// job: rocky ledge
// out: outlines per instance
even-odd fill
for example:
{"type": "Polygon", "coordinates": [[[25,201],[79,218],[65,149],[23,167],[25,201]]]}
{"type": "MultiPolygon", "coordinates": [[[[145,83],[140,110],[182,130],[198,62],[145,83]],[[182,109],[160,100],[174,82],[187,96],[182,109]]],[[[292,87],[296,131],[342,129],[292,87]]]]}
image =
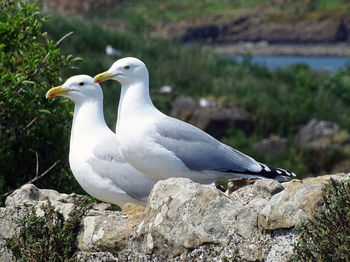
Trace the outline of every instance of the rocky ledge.
{"type": "MultiPolygon", "coordinates": [[[[350,174],[336,174],[301,180],[295,180],[281,184],[273,180],[260,180],[242,187],[228,194],[206,185],[202,185],[183,178],[176,178],[160,181],[156,184],[150,195],[145,209],[127,203],[121,211],[112,211],[109,204],[102,203],[94,205],[82,219],[79,233],[77,238],[78,258],[83,261],[225,261],[229,260],[236,261],[288,261],[292,256],[292,244],[296,239],[294,228],[300,221],[312,217],[315,211],[322,203],[321,193],[324,183],[331,178],[338,180],[350,179],[350,174]]],[[[28,214],[28,205],[32,205],[36,208],[38,216],[42,214],[41,205],[49,200],[52,206],[66,217],[80,196],[73,194],[61,194],[53,190],[39,189],[30,183],[17,190],[6,199],[6,207],[0,208],[0,261],[12,261],[11,253],[4,248],[4,243],[17,229],[16,220],[28,214]]]]}

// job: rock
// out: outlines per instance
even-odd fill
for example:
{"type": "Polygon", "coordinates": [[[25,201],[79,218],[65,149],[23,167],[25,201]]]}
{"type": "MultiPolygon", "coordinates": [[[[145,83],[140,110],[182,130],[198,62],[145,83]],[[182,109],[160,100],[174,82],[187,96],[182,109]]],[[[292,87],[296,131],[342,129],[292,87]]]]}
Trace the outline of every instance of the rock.
{"type": "Polygon", "coordinates": [[[198,42],[209,43],[216,42],[220,32],[220,30],[219,26],[215,25],[201,25],[203,26],[193,27],[188,27],[182,39],[183,42],[197,41],[198,42]]]}
{"type": "Polygon", "coordinates": [[[331,178],[343,180],[350,177],[349,175],[344,175],[341,174],[337,175],[332,175],[313,178],[309,178],[302,180],[293,180],[290,182],[283,183],[285,190],[273,195],[268,204],[261,211],[258,216],[258,224],[260,229],[265,230],[274,230],[284,228],[291,228],[300,222],[306,219],[311,219],[316,210],[321,206],[322,202],[321,194],[324,183],[331,178]]]}
{"type": "MultiPolygon", "coordinates": [[[[176,257],[183,261],[201,258],[210,261],[216,261],[223,256],[232,257],[240,257],[245,261],[251,261],[262,260],[269,252],[273,238],[271,234],[267,237],[258,230],[258,214],[269,202],[267,198],[253,197],[248,200],[244,198],[227,196],[220,191],[207,185],[201,185],[184,178],[170,178],[170,179],[158,182],[155,186],[150,195],[143,220],[139,226],[127,249],[122,252],[121,258],[137,259],[140,252],[155,257],[160,260],[172,260],[176,257]]],[[[253,184],[239,189],[233,193],[249,191],[253,192],[253,184]]],[[[277,186],[268,181],[267,185],[272,184],[271,192],[277,192],[277,186]]],[[[294,234],[289,238],[294,240],[294,234]]],[[[289,246],[291,242],[283,244],[289,246]]]]}
{"type": "Polygon", "coordinates": [[[87,252],[82,251],[77,253],[77,257],[79,262],[97,262],[95,261],[104,262],[118,262],[118,256],[109,252],[91,252],[89,251],[87,252]]]}
{"type": "MultiPolygon", "coordinates": [[[[133,204],[129,205],[129,212],[131,216],[123,214],[120,212],[108,210],[112,205],[105,203],[94,204],[81,221],[81,228],[77,237],[77,244],[81,261],[111,261],[116,258],[115,254],[126,247],[128,243],[129,236],[133,231],[134,227],[140,222],[140,213],[144,208],[135,206],[133,204]]],[[[30,210],[32,205],[37,211],[38,216],[44,214],[40,207],[49,201],[56,211],[61,212],[66,219],[70,212],[82,197],[75,194],[61,194],[54,190],[40,189],[31,184],[27,184],[14,192],[6,199],[6,208],[0,208],[0,227],[5,230],[0,230],[0,251],[2,248],[5,240],[14,234],[18,227],[16,221],[24,217],[30,210]]],[[[10,253],[6,251],[0,253],[0,261],[11,261],[13,260],[6,257],[11,257],[10,253]]]]}
{"type": "Polygon", "coordinates": [[[43,214],[41,207],[43,204],[47,204],[48,200],[50,200],[51,204],[55,209],[63,214],[66,219],[69,213],[73,210],[74,205],[78,202],[81,197],[73,193],[68,195],[69,194],[61,194],[54,190],[46,189],[38,189],[35,185],[31,184],[24,184],[21,188],[16,190],[11,195],[6,198],[5,204],[7,208],[17,208],[24,205],[33,205],[36,207],[36,211],[39,216],[43,214]]]}
{"type": "Polygon", "coordinates": [[[253,178],[249,178],[243,177],[241,178],[234,178],[227,180],[227,190],[225,193],[228,195],[232,194],[232,192],[233,192],[244,186],[253,184],[255,183],[257,179],[253,178]]]}
{"type": "Polygon", "coordinates": [[[221,106],[213,107],[201,107],[196,101],[189,97],[179,96],[174,102],[172,107],[171,116],[190,123],[194,125],[208,133],[218,139],[219,139],[226,135],[227,130],[230,126],[230,123],[233,122],[235,128],[242,130],[246,133],[250,133],[253,129],[254,125],[252,118],[249,113],[245,110],[241,108],[237,107],[225,107],[221,106]]]}
{"type": "Polygon", "coordinates": [[[319,169],[326,166],[328,171],[331,171],[331,173],[348,172],[349,168],[349,160],[348,153],[350,149],[350,140],[349,133],[345,130],[343,130],[335,123],[327,121],[312,119],[304,126],[300,130],[297,137],[300,146],[308,156],[309,161],[313,162],[314,168],[316,170],[311,170],[314,174],[319,169]]]}
{"type": "Polygon", "coordinates": [[[145,212],[145,217],[143,221],[143,226],[137,231],[146,236],[146,243],[149,244],[152,240],[154,246],[159,246],[161,240],[165,239],[169,246],[171,246],[173,254],[181,254],[186,249],[192,249],[200,246],[206,243],[216,243],[220,241],[225,241],[227,235],[232,229],[230,225],[235,216],[236,205],[220,191],[213,187],[198,184],[184,178],[171,178],[164,181],[159,181],[156,185],[149,198],[149,202],[145,212]],[[231,210],[231,213],[222,212],[218,213],[220,209],[227,210],[231,210]]]}
{"type": "Polygon", "coordinates": [[[259,197],[263,197],[269,199],[274,195],[284,190],[285,189],[283,185],[279,182],[275,180],[271,179],[260,179],[255,182],[252,187],[253,189],[254,194],[259,197]]]}
{"type": "Polygon", "coordinates": [[[175,99],[175,100],[172,105],[171,117],[172,116],[176,118],[184,121],[189,122],[191,119],[193,112],[198,105],[198,103],[192,98],[188,96],[180,96],[175,99]]]}
{"type": "Polygon", "coordinates": [[[270,138],[266,138],[254,144],[253,148],[255,152],[261,155],[266,156],[274,156],[280,153],[286,146],[288,142],[289,141],[285,138],[276,137],[272,137],[270,138]]]}
{"type": "Polygon", "coordinates": [[[128,215],[129,219],[132,220],[139,220],[143,217],[145,209],[143,206],[139,206],[133,203],[127,203],[123,206],[122,210],[122,214],[127,215],[128,215]]]}
{"type": "Polygon", "coordinates": [[[219,43],[255,42],[282,43],[328,43],[333,42],[346,41],[349,30],[349,19],[333,19],[327,18],[321,19],[293,21],[293,19],[285,21],[267,21],[263,18],[255,15],[244,15],[228,23],[222,24],[213,24],[194,26],[189,27],[183,32],[182,41],[187,42],[199,42],[206,44],[214,42],[219,43]]]}
{"type": "Polygon", "coordinates": [[[200,107],[195,109],[192,116],[191,123],[201,129],[218,139],[222,138],[226,135],[231,123],[233,123],[234,127],[243,131],[247,134],[249,134],[252,132],[254,125],[253,121],[249,113],[245,110],[241,108],[237,107],[226,107],[204,108],[200,107]]]}
{"type": "MultiPolygon", "coordinates": [[[[306,218],[311,218],[316,210],[322,203],[321,192],[324,183],[331,178],[341,180],[350,179],[350,174],[337,174],[282,183],[267,179],[244,184],[228,196],[212,186],[198,184],[184,178],[172,178],[157,182],[150,195],[145,209],[131,204],[126,204],[121,212],[109,210],[111,205],[102,203],[93,206],[82,219],[77,241],[78,248],[77,255],[80,261],[222,261],[226,258],[236,261],[289,261],[293,254],[291,244],[296,240],[295,225],[306,218]]],[[[26,204],[32,204],[37,210],[48,199],[59,212],[67,212],[63,205],[74,206],[80,196],[61,194],[53,190],[39,189],[32,185],[26,185],[11,194],[6,201],[7,208],[0,208],[0,261],[12,261],[11,253],[4,249],[4,242],[18,229],[16,220],[22,218],[32,209],[26,204]]]]}
{"type": "Polygon", "coordinates": [[[6,239],[10,237],[15,233],[18,228],[16,222],[18,220],[24,217],[29,210],[27,208],[23,208],[23,210],[12,209],[4,208],[0,207],[0,229],[1,227],[0,234],[0,261],[4,262],[8,262],[13,261],[13,258],[11,253],[4,247],[6,239]]]}
{"type": "Polygon", "coordinates": [[[329,148],[331,146],[338,145],[339,146],[349,142],[349,138],[348,134],[341,131],[339,126],[335,123],[327,121],[312,119],[304,126],[300,130],[298,134],[298,141],[299,145],[305,148],[310,148],[318,150],[325,149],[329,148]]]}
{"type": "Polygon", "coordinates": [[[137,225],[138,220],[127,219],[129,216],[123,215],[119,212],[107,211],[95,212],[89,212],[83,219],[81,225],[81,229],[78,235],[77,240],[77,245],[79,250],[86,251],[108,251],[112,253],[116,253],[124,249],[127,245],[129,236],[132,231],[133,227],[137,225]]]}

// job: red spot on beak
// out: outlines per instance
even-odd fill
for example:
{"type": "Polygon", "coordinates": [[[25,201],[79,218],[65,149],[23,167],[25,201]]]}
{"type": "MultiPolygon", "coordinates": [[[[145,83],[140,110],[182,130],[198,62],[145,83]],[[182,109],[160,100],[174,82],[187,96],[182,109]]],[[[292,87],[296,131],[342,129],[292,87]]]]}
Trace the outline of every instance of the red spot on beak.
{"type": "Polygon", "coordinates": [[[95,82],[100,83],[102,82],[102,80],[98,80],[95,82]]]}
{"type": "Polygon", "coordinates": [[[56,97],[56,94],[50,94],[50,97],[56,97]]]}

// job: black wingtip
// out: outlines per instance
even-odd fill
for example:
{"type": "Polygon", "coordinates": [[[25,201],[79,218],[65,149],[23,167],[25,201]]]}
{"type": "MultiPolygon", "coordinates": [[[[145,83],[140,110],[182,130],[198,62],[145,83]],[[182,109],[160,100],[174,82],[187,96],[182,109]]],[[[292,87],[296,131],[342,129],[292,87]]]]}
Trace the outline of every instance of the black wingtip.
{"type": "Polygon", "coordinates": [[[279,168],[276,168],[268,166],[265,164],[259,163],[259,164],[262,168],[263,169],[259,172],[254,173],[257,175],[259,175],[268,178],[275,179],[281,182],[284,182],[289,181],[294,178],[296,177],[295,173],[279,168]]]}

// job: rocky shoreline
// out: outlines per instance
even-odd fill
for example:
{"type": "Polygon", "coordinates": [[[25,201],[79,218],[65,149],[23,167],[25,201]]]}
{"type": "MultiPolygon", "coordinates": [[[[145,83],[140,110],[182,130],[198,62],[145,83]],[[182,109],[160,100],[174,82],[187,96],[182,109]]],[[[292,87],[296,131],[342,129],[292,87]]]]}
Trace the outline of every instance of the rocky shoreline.
{"type": "Polygon", "coordinates": [[[217,54],[225,56],[247,55],[258,56],[340,56],[350,56],[350,43],[345,42],[337,43],[331,43],[323,44],[319,43],[315,44],[271,44],[265,41],[259,42],[244,42],[228,44],[205,45],[203,48],[206,49],[211,49],[217,54]]]}
{"type": "MultiPolygon", "coordinates": [[[[293,181],[281,184],[274,180],[260,180],[248,184],[230,193],[230,183],[235,184],[234,180],[229,183],[229,190],[225,193],[207,185],[198,184],[184,178],[172,178],[157,182],[150,195],[145,210],[132,204],[126,204],[121,211],[112,211],[110,204],[102,203],[93,205],[81,220],[78,234],[76,239],[77,247],[76,253],[80,261],[149,261],[153,262],[166,261],[230,261],[229,259],[236,261],[289,261],[293,256],[293,245],[298,237],[293,228],[300,222],[312,217],[323,202],[321,193],[324,185],[330,178],[340,181],[350,180],[350,174],[335,174],[293,181]]],[[[0,207],[0,261],[9,262],[14,260],[10,251],[4,247],[6,239],[19,230],[16,220],[28,215],[28,205],[34,206],[38,216],[43,216],[42,205],[50,201],[51,205],[66,218],[76,205],[76,200],[82,197],[75,194],[61,194],[54,190],[39,189],[30,183],[13,192],[6,200],[6,207],[0,207]]]]}

